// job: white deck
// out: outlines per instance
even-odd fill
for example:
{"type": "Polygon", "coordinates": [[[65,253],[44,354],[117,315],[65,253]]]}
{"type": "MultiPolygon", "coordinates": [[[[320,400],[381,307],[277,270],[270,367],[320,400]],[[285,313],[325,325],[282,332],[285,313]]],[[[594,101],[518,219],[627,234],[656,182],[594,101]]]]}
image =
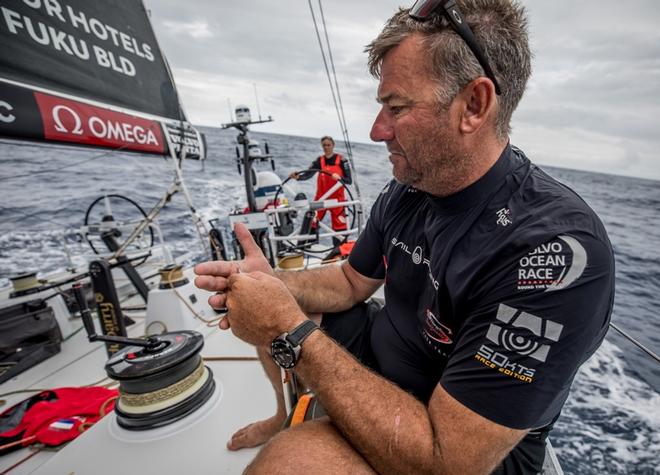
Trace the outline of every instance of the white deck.
{"type": "MultiPolygon", "coordinates": [[[[212,398],[202,407],[183,419],[163,428],[150,431],[129,432],[117,426],[113,412],[71,443],[57,451],[43,450],[10,471],[10,475],[37,473],[42,474],[74,474],[158,473],[163,475],[185,473],[240,473],[256,453],[256,449],[231,452],[224,447],[233,432],[251,422],[273,415],[276,411],[274,394],[258,360],[243,361],[209,361],[205,363],[213,373],[217,388],[212,398]]],[[[85,331],[80,331],[63,343],[61,352],[0,386],[0,393],[29,389],[45,389],[96,384],[106,377],[104,366],[107,356],[103,342],[89,343],[85,331]]],[[[230,331],[220,331],[216,325],[209,327],[200,321],[197,328],[191,328],[205,335],[205,344],[201,355],[205,357],[256,357],[255,349],[234,337],[230,331]]],[[[30,447],[0,457],[0,474],[33,453],[30,447]]],[[[144,315],[130,313],[136,323],[128,328],[129,336],[141,336],[144,332],[144,315]]],[[[6,404],[0,407],[0,412],[36,393],[19,393],[5,397],[6,404]]],[[[207,292],[197,290],[199,305],[206,306],[207,292]]],[[[75,328],[83,326],[79,318],[68,322],[75,328]]],[[[192,277],[190,268],[185,275],[192,277]]]]}

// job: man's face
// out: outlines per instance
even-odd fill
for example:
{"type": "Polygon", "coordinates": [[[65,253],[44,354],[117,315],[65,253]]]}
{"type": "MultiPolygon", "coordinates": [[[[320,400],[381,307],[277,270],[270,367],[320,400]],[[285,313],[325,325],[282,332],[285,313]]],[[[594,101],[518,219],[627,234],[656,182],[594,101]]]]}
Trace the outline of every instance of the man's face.
{"type": "Polygon", "coordinates": [[[334,147],[334,143],[330,140],[326,139],[321,142],[322,148],[323,148],[324,154],[327,157],[331,157],[333,154],[334,147]]]}
{"type": "Polygon", "coordinates": [[[382,107],[372,127],[371,140],[385,142],[390,153],[390,160],[393,166],[393,175],[396,180],[433,194],[442,195],[456,158],[457,152],[456,132],[450,126],[449,107],[439,104],[435,93],[439,85],[430,75],[427,64],[429,59],[418,36],[411,36],[387,53],[382,64],[377,100],[381,103],[382,107]]]}

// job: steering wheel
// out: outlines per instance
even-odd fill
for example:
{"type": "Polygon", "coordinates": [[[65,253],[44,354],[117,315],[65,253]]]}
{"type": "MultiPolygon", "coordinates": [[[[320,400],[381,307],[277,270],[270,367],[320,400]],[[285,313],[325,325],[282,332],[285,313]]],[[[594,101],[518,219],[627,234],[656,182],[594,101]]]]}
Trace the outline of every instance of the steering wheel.
{"type": "MultiPolygon", "coordinates": [[[[117,194],[108,194],[99,197],[92,202],[86,211],[84,221],[84,237],[95,254],[103,254],[101,245],[103,245],[102,234],[106,232],[112,232],[120,247],[124,245],[126,239],[132,234],[133,230],[147,218],[147,214],[137,202],[125,196],[117,194]]],[[[154,231],[150,225],[145,230],[136,237],[126,248],[126,253],[144,252],[154,246],[154,231]]],[[[149,257],[148,255],[133,265],[138,266],[145,262],[149,257]]]]}

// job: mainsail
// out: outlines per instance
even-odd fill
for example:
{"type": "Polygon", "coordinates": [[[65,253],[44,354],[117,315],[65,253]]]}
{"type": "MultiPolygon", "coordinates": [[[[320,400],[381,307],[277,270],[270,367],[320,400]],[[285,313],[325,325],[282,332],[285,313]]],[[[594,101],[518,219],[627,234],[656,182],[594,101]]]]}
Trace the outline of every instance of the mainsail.
{"type": "Polygon", "coordinates": [[[157,43],[147,12],[141,0],[101,1],[73,0],[1,0],[0,6],[0,136],[33,140],[42,140],[160,154],[180,153],[181,144],[186,144],[186,158],[205,158],[204,136],[190,126],[181,107],[170,71],[157,43]]]}

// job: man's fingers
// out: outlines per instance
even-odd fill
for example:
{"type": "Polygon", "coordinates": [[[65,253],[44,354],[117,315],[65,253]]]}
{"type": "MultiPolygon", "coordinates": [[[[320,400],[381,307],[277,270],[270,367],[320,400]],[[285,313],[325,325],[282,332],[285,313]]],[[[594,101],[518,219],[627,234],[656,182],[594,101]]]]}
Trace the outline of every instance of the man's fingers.
{"type": "Polygon", "coordinates": [[[205,275],[212,276],[221,276],[225,277],[236,271],[237,264],[235,262],[219,261],[209,261],[203,263],[197,264],[194,268],[194,272],[199,276],[205,275]]]}
{"type": "Polygon", "coordinates": [[[227,298],[226,294],[216,294],[209,297],[208,302],[211,307],[215,309],[221,309],[226,307],[227,299],[227,298]]]}
{"type": "Polygon", "coordinates": [[[223,330],[228,330],[231,326],[231,325],[227,314],[225,317],[221,318],[219,322],[218,323],[219,328],[223,330]]]}
{"type": "Polygon", "coordinates": [[[234,227],[234,231],[239,242],[245,254],[246,258],[253,256],[264,255],[254,240],[251,234],[245,225],[241,223],[236,223],[234,227]]]}
{"type": "Polygon", "coordinates": [[[199,288],[214,292],[223,291],[227,289],[227,279],[223,277],[214,277],[206,275],[202,275],[196,277],[194,281],[195,286],[199,288]]]}

